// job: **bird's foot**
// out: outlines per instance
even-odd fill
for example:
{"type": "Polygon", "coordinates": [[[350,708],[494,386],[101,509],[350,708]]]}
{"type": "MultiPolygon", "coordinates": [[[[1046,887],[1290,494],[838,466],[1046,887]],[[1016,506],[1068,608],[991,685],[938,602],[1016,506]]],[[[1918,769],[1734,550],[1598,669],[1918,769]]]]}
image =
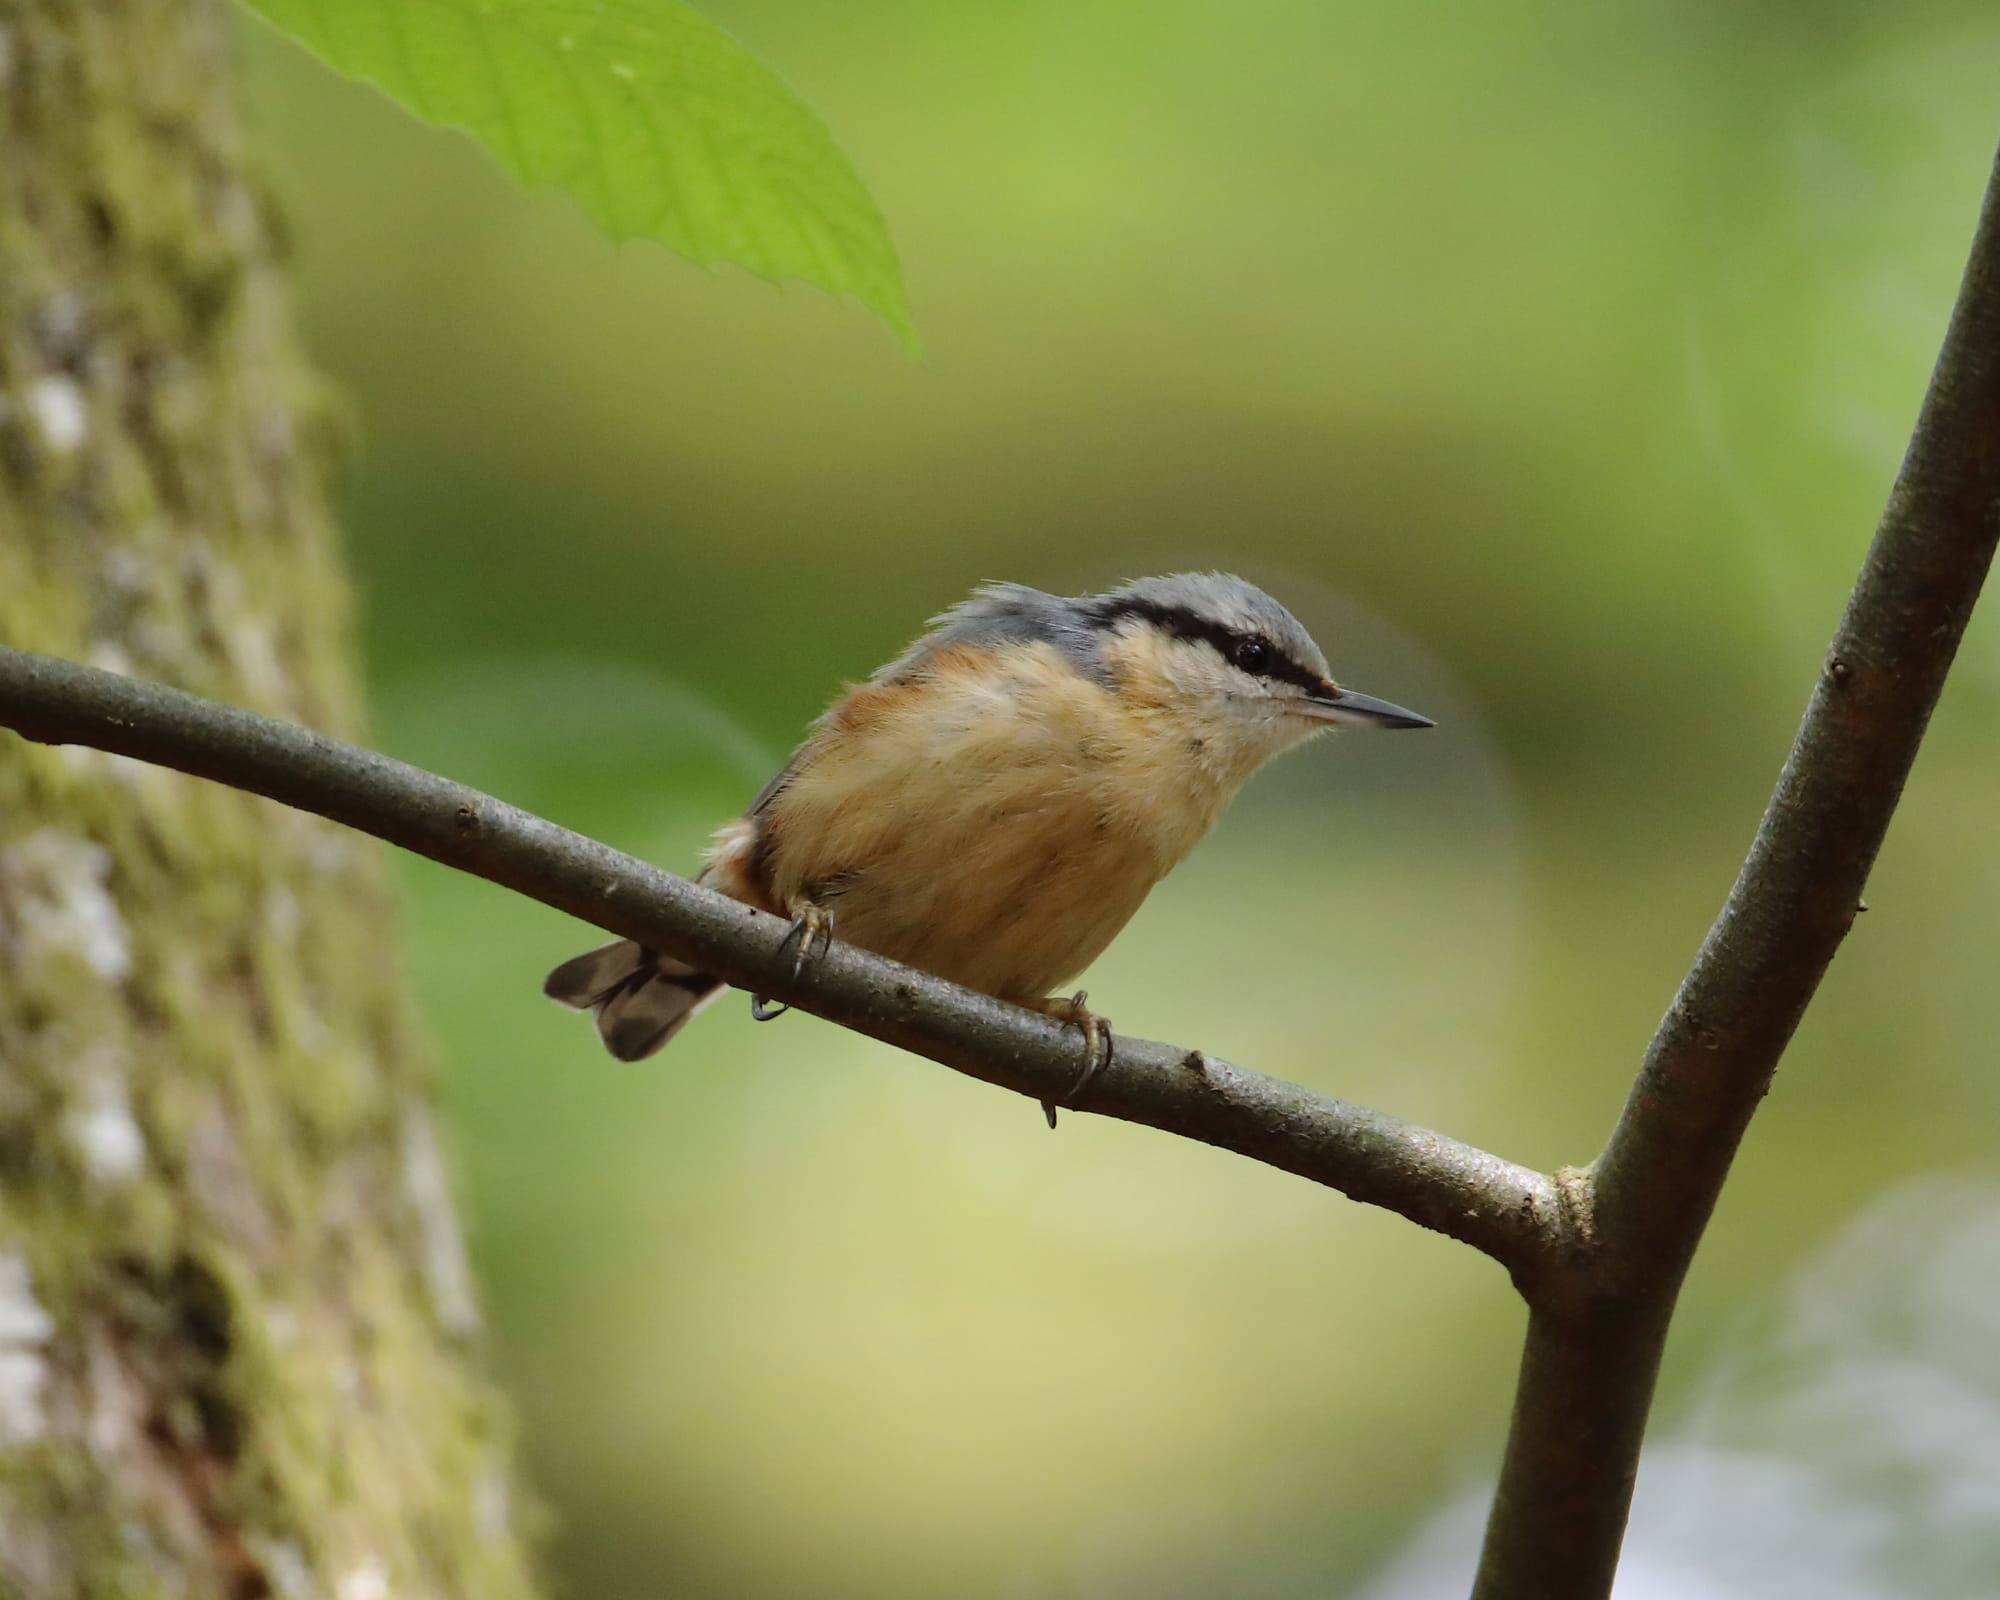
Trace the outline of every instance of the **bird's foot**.
{"type": "Polygon", "coordinates": [[[1057,1106],[1073,1107],[1096,1076],[1110,1063],[1113,1045],[1112,1025],[1108,1020],[1086,1009],[1087,991],[1079,990],[1074,996],[1046,998],[1038,1006],[1047,1015],[1078,1027],[1084,1036],[1085,1063],[1077,1078],[1060,1101],[1043,1101],[1042,1106],[1049,1129],[1057,1127],[1057,1106]]]}
{"type": "MultiPolygon", "coordinates": [[[[824,955],[832,942],[834,917],[830,910],[814,902],[806,901],[797,906],[797,913],[779,946],[780,954],[787,948],[796,946],[791,974],[795,979],[803,969],[807,961],[824,955]]],[[[767,1004],[761,996],[752,995],[751,1012],[754,1021],[767,1021],[783,1015],[791,1008],[783,1003],[767,1004]]]]}

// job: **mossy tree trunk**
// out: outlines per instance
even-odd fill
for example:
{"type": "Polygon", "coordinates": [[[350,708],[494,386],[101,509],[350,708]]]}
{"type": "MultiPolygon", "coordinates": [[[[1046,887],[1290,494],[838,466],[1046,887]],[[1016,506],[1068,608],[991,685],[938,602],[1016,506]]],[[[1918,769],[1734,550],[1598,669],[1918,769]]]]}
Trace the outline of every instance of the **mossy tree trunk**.
{"type": "MultiPolygon", "coordinates": [[[[505,1419],[478,1372],[476,1315],[429,1118],[429,1076],[404,992],[378,852],[356,836],[234,791],[78,749],[49,750],[0,737],[0,1595],[510,1599],[532,1587],[511,1503],[505,1419]]],[[[240,149],[231,81],[228,14],[220,0],[24,0],[0,9],[0,638],[160,679],[346,735],[358,731],[347,591],[322,489],[329,430],[290,323],[277,230],[240,149]]]]}

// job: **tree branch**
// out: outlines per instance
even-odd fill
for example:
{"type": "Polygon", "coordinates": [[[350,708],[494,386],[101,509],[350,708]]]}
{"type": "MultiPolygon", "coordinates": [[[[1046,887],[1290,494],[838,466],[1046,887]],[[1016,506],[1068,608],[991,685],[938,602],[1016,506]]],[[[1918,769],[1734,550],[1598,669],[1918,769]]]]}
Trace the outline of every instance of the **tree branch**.
{"type": "MultiPolygon", "coordinates": [[[[343,823],[699,965],[729,981],[1041,1101],[1066,1104],[1084,1066],[1077,1030],[839,942],[794,978],[782,921],[459,784],[299,727],[160,686],[0,646],[0,723],[37,742],[86,745],[215,780],[343,823]]],[[[1075,1108],[1155,1127],[1250,1157],[1388,1209],[1482,1250],[1523,1278],[1537,1274],[1563,1221],[1549,1178],[1433,1132],[1183,1048],[1121,1036],[1075,1108]]]]}
{"type": "Polygon", "coordinates": [[[1590,1243],[1566,1292],[1547,1295],[1532,1315],[1513,1427],[1474,1600],[1580,1600],[1609,1593],[1659,1360],[1676,1296],[1745,1129],[1797,1024],[1862,903],[1860,896],[1994,553],[2000,526],[2000,164],[1987,188],[1958,299],[1908,451],[1791,750],[1739,877],[1655,1035],[1607,1149],[1573,1185],[1590,1243]]]}

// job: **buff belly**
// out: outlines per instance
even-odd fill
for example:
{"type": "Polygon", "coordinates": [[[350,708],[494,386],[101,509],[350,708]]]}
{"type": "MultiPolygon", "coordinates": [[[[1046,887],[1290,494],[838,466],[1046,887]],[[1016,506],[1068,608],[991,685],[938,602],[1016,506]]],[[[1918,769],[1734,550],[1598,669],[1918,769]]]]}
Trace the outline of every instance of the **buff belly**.
{"type": "Polygon", "coordinates": [[[799,756],[793,775],[761,815],[724,831],[710,869],[715,886],[787,915],[811,901],[834,913],[836,937],[1001,998],[1027,1002],[1045,996],[1089,965],[1220,812],[1234,783],[1199,781],[1144,721],[1136,722],[1101,689],[1052,662],[1026,652],[997,674],[990,659],[961,674],[945,666],[920,684],[861,688],[836,708],[799,756]]]}

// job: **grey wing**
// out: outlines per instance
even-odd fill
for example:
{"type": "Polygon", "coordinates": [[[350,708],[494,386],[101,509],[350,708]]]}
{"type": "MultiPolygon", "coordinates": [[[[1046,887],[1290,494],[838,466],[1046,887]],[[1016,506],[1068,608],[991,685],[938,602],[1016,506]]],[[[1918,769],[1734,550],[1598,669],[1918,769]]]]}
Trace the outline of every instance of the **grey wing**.
{"type": "Polygon", "coordinates": [[[1062,652],[1082,672],[1102,679],[1106,671],[1099,652],[1100,639],[1082,602],[1014,583],[994,582],[980,586],[969,598],[932,619],[932,629],[872,676],[871,682],[879,684],[902,681],[921,672],[934,649],[961,644],[992,647],[1046,642],[1062,652]]]}
{"type": "Polygon", "coordinates": [[[766,810],[803,766],[811,741],[799,746],[781,769],[769,780],[752,800],[744,813],[745,817],[756,818],[766,810]]]}
{"type": "MultiPolygon", "coordinates": [[[[1076,601],[1014,583],[995,582],[982,585],[967,599],[932,619],[931,629],[868,679],[874,685],[902,682],[921,673],[933,651],[945,646],[964,644],[991,646],[1044,642],[1054,645],[1088,674],[1102,678],[1106,672],[1098,650],[1099,640],[1076,601]]],[[[744,815],[754,818],[764,812],[810,759],[814,741],[810,739],[797,748],[785,765],[752,800],[744,815]]]]}

